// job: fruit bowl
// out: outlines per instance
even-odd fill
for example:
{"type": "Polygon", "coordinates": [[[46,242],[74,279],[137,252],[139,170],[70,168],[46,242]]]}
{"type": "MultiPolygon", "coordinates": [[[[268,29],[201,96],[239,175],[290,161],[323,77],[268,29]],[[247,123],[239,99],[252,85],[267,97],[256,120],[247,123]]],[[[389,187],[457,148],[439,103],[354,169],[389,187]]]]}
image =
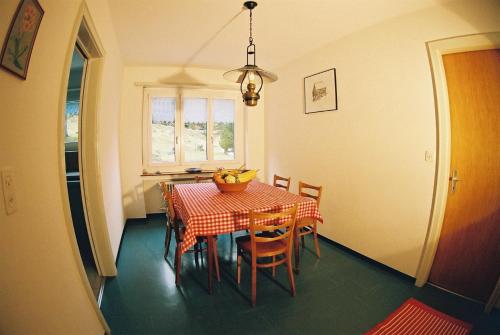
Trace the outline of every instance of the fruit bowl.
{"type": "Polygon", "coordinates": [[[215,183],[217,187],[221,192],[226,193],[235,193],[244,191],[247,187],[250,181],[243,182],[241,183],[220,183],[216,181],[215,182],[215,183]]]}

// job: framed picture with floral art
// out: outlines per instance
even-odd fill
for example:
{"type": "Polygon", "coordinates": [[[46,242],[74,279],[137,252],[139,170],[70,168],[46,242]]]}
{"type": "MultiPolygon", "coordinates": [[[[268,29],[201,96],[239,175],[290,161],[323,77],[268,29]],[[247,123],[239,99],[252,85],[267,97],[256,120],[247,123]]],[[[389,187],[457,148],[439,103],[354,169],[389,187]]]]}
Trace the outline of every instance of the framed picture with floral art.
{"type": "Polygon", "coordinates": [[[23,79],[26,79],[30,58],[35,40],[44,12],[37,0],[21,0],[18,6],[5,39],[0,57],[0,66],[13,74],[18,76],[23,79]]]}
{"type": "Polygon", "coordinates": [[[306,77],[304,79],[304,96],[305,114],[309,114],[314,113],[334,110],[338,110],[337,100],[336,69],[332,68],[306,77]]]}

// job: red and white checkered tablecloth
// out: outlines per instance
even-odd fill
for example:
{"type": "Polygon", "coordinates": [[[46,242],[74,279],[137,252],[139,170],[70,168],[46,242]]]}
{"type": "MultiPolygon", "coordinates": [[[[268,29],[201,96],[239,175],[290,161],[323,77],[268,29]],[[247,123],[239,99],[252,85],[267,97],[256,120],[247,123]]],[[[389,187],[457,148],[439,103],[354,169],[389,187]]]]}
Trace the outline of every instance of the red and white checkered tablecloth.
{"type": "Polygon", "coordinates": [[[316,201],[312,199],[293,194],[285,190],[256,181],[252,181],[248,185],[246,190],[238,193],[221,193],[214,183],[180,184],[174,186],[173,199],[175,209],[186,227],[183,244],[181,252],[185,252],[195,244],[197,236],[216,235],[240,230],[249,229],[249,219],[248,215],[250,210],[262,211],[283,210],[289,208],[298,203],[297,219],[311,217],[323,222],[322,216],[319,212],[316,201]]]}

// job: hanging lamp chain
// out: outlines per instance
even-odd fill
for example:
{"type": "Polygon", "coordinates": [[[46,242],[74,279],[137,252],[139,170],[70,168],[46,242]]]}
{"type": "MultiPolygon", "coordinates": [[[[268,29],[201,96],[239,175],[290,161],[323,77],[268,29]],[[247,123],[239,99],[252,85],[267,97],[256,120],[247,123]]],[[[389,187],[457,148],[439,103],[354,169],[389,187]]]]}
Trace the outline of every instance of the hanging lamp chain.
{"type": "Polygon", "coordinates": [[[252,27],[252,9],[250,9],[250,32],[249,41],[250,45],[253,45],[252,27]]]}

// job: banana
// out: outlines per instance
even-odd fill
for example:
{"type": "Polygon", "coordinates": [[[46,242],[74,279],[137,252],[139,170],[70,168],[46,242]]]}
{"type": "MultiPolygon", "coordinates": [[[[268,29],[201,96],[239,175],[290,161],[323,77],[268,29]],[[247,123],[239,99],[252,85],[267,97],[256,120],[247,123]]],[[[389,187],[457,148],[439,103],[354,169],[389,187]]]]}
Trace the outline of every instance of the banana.
{"type": "Polygon", "coordinates": [[[249,170],[238,174],[237,178],[239,181],[241,183],[249,181],[255,178],[257,174],[257,170],[249,170]]]}
{"type": "Polygon", "coordinates": [[[219,173],[223,176],[230,175],[235,176],[241,172],[240,170],[236,169],[223,169],[218,172],[219,173]]]}
{"type": "Polygon", "coordinates": [[[215,180],[220,183],[242,183],[247,182],[256,178],[258,170],[252,170],[230,169],[219,169],[214,175],[215,180]]]}

